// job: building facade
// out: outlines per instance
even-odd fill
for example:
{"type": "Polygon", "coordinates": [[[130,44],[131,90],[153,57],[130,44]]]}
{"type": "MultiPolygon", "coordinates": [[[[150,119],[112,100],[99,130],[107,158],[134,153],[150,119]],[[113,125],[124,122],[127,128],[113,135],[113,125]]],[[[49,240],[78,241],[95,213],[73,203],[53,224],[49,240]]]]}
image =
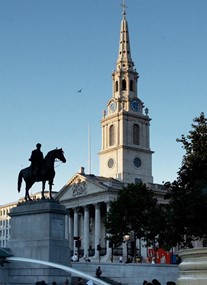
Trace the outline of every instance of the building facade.
{"type": "Polygon", "coordinates": [[[10,223],[10,219],[9,214],[11,209],[16,206],[17,203],[9,203],[0,207],[0,247],[7,247],[7,244],[10,238],[11,227],[10,223]]]}
{"type": "MultiPolygon", "coordinates": [[[[111,249],[109,243],[106,238],[106,233],[104,225],[104,220],[109,207],[110,201],[116,199],[118,191],[129,183],[135,183],[144,182],[154,191],[159,201],[163,201],[163,196],[165,192],[163,185],[153,184],[152,169],[152,156],[153,152],[150,147],[150,119],[148,114],[148,110],[138,95],[138,81],[139,75],[135,68],[131,55],[128,25],[126,17],[125,5],[123,5],[123,16],[121,22],[120,36],[118,56],[115,69],[112,75],[112,95],[107,104],[101,122],[101,127],[102,145],[99,153],[100,165],[100,176],[85,174],[83,166],[78,173],[73,176],[57,195],[56,199],[68,209],[68,216],[66,222],[68,228],[66,236],[68,240],[73,253],[86,258],[98,259],[101,255],[102,260],[110,260],[111,256],[111,249]]],[[[123,241],[123,245],[121,249],[116,249],[115,254],[122,255],[124,260],[127,256],[127,243],[123,241]]],[[[147,249],[141,246],[141,242],[137,240],[137,248],[140,256],[147,256],[147,249]]]]}

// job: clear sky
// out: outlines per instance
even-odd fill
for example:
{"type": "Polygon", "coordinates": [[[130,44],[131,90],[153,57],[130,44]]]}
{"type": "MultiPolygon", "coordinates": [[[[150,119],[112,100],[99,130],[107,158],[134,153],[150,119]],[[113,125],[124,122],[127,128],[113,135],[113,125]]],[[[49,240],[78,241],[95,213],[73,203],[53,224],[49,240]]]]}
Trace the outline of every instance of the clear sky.
{"type": "MultiPolygon", "coordinates": [[[[70,178],[83,166],[88,174],[88,125],[91,130],[91,172],[98,175],[99,171],[98,153],[101,148],[101,130],[100,123],[102,112],[112,95],[112,82],[111,77],[118,55],[120,25],[122,16],[121,0],[0,0],[0,131],[1,135],[0,146],[0,204],[16,201],[24,195],[24,183],[21,192],[17,193],[17,177],[20,169],[29,166],[29,157],[36,144],[41,143],[44,154],[57,147],[62,147],[68,162],[56,168],[56,173],[54,190],[59,191],[70,178]],[[82,93],[76,92],[82,88],[82,93]]],[[[138,86],[138,95],[148,109],[151,120],[151,149],[156,152],[153,155],[153,172],[154,182],[171,181],[176,178],[184,154],[180,144],[175,141],[183,134],[187,135],[194,118],[203,111],[206,117],[207,98],[207,0],[127,0],[127,17],[129,28],[132,58],[140,75],[138,86]]],[[[41,183],[36,183],[31,192],[41,191],[41,183]]]]}

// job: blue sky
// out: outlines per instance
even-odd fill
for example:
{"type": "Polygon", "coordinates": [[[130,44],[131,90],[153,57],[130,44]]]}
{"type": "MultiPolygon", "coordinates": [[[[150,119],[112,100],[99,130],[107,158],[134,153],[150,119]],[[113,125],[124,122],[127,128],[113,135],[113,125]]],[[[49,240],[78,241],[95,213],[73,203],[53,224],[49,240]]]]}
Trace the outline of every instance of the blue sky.
{"type": "MultiPolygon", "coordinates": [[[[16,200],[24,195],[24,184],[20,194],[17,191],[17,177],[20,169],[29,166],[28,159],[37,142],[41,143],[44,154],[57,147],[62,147],[68,162],[56,168],[56,173],[54,190],[59,191],[69,179],[83,166],[88,170],[88,124],[91,130],[91,172],[98,175],[99,171],[98,153],[101,148],[101,130],[100,123],[102,112],[112,95],[112,84],[111,75],[117,61],[120,26],[122,15],[121,0],[0,0],[0,116],[1,148],[0,167],[0,204],[8,203],[16,200]],[[81,93],[76,92],[81,88],[83,89],[81,93]]],[[[151,120],[151,149],[156,152],[153,155],[153,175],[155,184],[175,179],[182,161],[183,151],[176,139],[189,132],[193,119],[206,111],[207,103],[207,0],[127,0],[127,17],[129,28],[132,58],[140,75],[138,86],[138,95],[148,108],[151,120]]],[[[41,191],[41,184],[36,183],[31,192],[41,191]]]]}

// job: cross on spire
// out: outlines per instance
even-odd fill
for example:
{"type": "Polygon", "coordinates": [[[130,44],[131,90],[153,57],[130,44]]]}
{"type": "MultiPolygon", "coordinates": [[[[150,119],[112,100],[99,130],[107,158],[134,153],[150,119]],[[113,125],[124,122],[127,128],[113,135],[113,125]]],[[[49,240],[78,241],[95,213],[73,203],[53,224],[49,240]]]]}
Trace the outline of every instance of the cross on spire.
{"type": "Polygon", "coordinates": [[[121,5],[123,10],[122,14],[123,14],[124,17],[126,14],[126,8],[128,8],[126,5],[125,0],[123,0],[121,5]]]}

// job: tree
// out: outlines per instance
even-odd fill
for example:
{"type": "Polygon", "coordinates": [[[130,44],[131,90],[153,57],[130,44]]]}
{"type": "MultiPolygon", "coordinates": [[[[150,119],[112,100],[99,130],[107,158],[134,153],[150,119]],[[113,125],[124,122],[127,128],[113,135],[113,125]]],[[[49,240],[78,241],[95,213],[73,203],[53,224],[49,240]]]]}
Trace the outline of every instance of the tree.
{"type": "Polygon", "coordinates": [[[207,221],[206,217],[207,211],[207,120],[202,112],[199,117],[196,117],[193,121],[192,128],[187,136],[182,135],[181,139],[177,139],[177,142],[181,142],[182,146],[185,151],[185,155],[183,156],[181,168],[179,170],[177,179],[172,183],[166,183],[165,186],[169,189],[165,199],[169,199],[169,204],[167,207],[165,215],[166,219],[166,229],[160,235],[160,240],[166,245],[167,243],[173,246],[177,243],[184,247],[190,247],[192,241],[200,239],[207,238],[207,221]]]}
{"type": "Polygon", "coordinates": [[[155,238],[159,232],[161,224],[159,219],[163,216],[160,215],[161,209],[158,205],[157,200],[154,196],[153,191],[147,188],[145,184],[142,183],[138,184],[130,184],[118,192],[118,195],[116,200],[110,202],[110,208],[107,214],[105,224],[107,234],[110,241],[116,245],[120,245],[123,241],[123,237],[131,233],[133,240],[139,239],[143,238],[149,246],[155,243],[155,238]]]}

